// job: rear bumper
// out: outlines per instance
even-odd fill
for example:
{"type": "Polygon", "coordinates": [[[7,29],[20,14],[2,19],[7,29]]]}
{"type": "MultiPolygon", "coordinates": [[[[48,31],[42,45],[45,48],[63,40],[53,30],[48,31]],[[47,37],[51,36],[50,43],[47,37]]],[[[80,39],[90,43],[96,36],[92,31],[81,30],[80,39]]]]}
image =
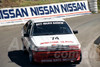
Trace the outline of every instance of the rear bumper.
{"type": "Polygon", "coordinates": [[[80,60],[81,50],[72,50],[68,51],[56,51],[42,52],[37,52],[33,51],[33,57],[35,62],[43,63],[46,62],[61,62],[74,61],[72,62],[77,61],[79,61],[80,60]]]}

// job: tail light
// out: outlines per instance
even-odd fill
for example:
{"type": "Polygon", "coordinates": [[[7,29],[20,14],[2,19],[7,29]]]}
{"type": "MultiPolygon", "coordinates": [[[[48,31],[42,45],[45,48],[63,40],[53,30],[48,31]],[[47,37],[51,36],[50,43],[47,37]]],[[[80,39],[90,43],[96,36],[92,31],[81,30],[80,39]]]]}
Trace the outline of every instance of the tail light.
{"type": "Polygon", "coordinates": [[[32,50],[37,51],[49,51],[62,50],[78,50],[82,47],[79,45],[64,45],[66,46],[62,45],[64,46],[58,46],[60,47],[56,46],[46,47],[48,46],[44,47],[43,46],[41,47],[32,47],[32,50]]]}
{"type": "Polygon", "coordinates": [[[69,49],[76,50],[81,49],[81,46],[79,45],[73,45],[68,47],[71,48],[69,49]]]}

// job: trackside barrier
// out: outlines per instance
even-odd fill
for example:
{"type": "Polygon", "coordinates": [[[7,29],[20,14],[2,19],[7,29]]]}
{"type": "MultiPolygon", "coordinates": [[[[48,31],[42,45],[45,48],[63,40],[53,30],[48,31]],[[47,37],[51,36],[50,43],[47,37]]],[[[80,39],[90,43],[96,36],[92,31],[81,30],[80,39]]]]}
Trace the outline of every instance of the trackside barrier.
{"type": "Polygon", "coordinates": [[[0,9],[0,26],[8,25],[17,24],[25,23],[27,20],[32,19],[49,18],[52,18],[50,17],[55,18],[53,17],[60,18],[68,18],[72,17],[85,15],[87,14],[91,14],[91,12],[89,10],[88,6],[88,2],[86,1],[75,1],[73,2],[58,3],[53,4],[41,5],[34,6],[22,7],[8,8],[4,8],[0,9]]]}
{"type": "Polygon", "coordinates": [[[89,0],[89,2],[90,10],[95,13],[98,13],[98,9],[97,0],[89,0]]]}

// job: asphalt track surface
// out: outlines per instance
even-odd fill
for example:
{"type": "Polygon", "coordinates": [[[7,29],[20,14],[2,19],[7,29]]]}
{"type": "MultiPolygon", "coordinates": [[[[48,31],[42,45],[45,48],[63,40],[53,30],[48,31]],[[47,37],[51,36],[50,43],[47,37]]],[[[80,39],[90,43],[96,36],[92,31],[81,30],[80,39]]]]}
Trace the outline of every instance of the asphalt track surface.
{"type": "Polygon", "coordinates": [[[77,64],[65,63],[60,63],[62,64],[58,63],[52,64],[51,63],[47,64],[30,64],[28,59],[28,55],[23,53],[22,49],[21,48],[22,43],[20,37],[21,39],[21,29],[23,25],[18,25],[8,26],[0,27],[0,67],[100,67],[100,58],[99,58],[97,53],[95,52],[94,41],[96,41],[96,40],[100,35],[100,14],[91,14],[93,15],[89,15],[73,18],[69,18],[65,19],[69,24],[72,28],[74,30],[78,30],[79,32],[79,34],[76,34],[76,35],[78,39],[81,44],[82,48],[82,54],[83,58],[81,63],[76,65],[77,64]]]}

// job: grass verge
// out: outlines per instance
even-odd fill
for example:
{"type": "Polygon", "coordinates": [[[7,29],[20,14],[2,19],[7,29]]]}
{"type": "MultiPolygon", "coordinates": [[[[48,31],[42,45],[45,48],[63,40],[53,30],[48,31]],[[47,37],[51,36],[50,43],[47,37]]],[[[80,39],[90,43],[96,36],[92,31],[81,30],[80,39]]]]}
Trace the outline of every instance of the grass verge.
{"type": "Polygon", "coordinates": [[[98,11],[100,14],[100,0],[98,0],[98,11]]]}
{"type": "Polygon", "coordinates": [[[30,6],[39,5],[46,4],[57,3],[66,2],[77,1],[81,1],[79,0],[2,0],[2,4],[0,8],[14,7],[19,7],[30,6]]]}
{"type": "Polygon", "coordinates": [[[100,57],[100,45],[99,45],[96,50],[100,57]]]}

